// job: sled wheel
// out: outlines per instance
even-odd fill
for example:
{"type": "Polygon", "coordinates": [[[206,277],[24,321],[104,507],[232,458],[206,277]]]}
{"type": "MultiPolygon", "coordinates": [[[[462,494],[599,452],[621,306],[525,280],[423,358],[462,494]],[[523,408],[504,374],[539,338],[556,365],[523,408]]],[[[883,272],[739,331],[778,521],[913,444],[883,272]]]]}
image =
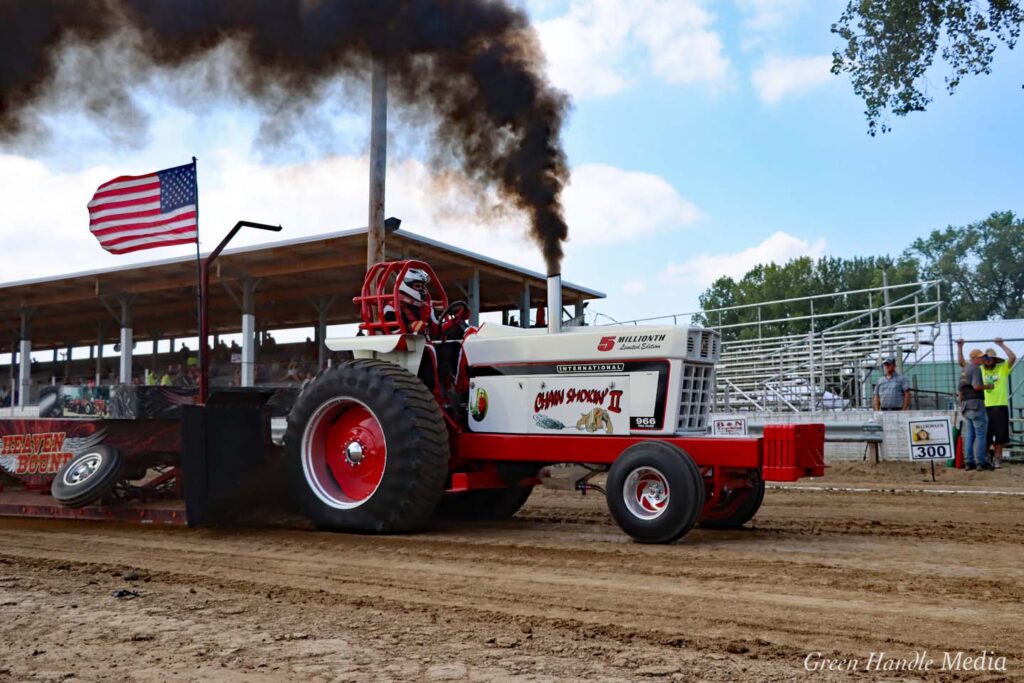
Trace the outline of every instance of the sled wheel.
{"type": "Polygon", "coordinates": [[[659,441],[645,441],[629,447],[616,459],[610,468],[606,484],[608,506],[611,514],[622,530],[640,543],[671,543],[686,534],[696,523],[704,504],[704,484],[699,470],[689,455],[674,445],[659,441]]]}
{"type": "Polygon", "coordinates": [[[448,435],[438,406],[423,382],[394,364],[373,360],[353,360],[324,371],[299,396],[290,413],[284,441],[286,458],[298,501],[315,526],[328,529],[375,533],[411,531],[426,525],[444,489],[449,457],[448,435]]]}
{"type": "Polygon", "coordinates": [[[760,472],[755,470],[750,475],[750,486],[732,491],[710,510],[701,516],[699,524],[702,528],[715,529],[735,529],[740,527],[755,516],[762,504],[765,493],[765,483],[760,472]]]}
{"type": "Polygon", "coordinates": [[[514,485],[501,489],[476,490],[464,493],[448,494],[441,499],[435,512],[435,516],[448,519],[481,520],[502,520],[512,518],[526,502],[534,487],[514,485]]]}
{"type": "Polygon", "coordinates": [[[525,463],[499,463],[498,472],[504,482],[508,484],[505,488],[478,490],[461,493],[447,494],[442,497],[435,511],[435,516],[448,519],[481,520],[499,520],[510,519],[523,507],[534,489],[533,485],[523,486],[518,482],[536,477],[540,465],[525,463]]]}
{"type": "Polygon", "coordinates": [[[76,455],[59,469],[51,485],[51,496],[65,507],[78,508],[100,500],[111,492],[122,476],[125,464],[118,450],[102,445],[97,445],[83,453],[76,455]]]}

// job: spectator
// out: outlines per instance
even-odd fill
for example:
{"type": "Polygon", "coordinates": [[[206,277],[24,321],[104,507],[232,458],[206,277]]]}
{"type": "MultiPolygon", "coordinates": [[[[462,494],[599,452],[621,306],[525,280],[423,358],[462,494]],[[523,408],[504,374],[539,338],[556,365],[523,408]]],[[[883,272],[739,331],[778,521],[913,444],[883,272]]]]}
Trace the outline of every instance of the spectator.
{"type": "Polygon", "coordinates": [[[173,386],[178,387],[185,387],[192,386],[190,379],[185,366],[179,364],[174,367],[174,376],[172,382],[173,386]]]}
{"type": "Polygon", "coordinates": [[[213,355],[215,359],[221,362],[226,362],[230,360],[230,351],[226,343],[221,339],[219,339],[215,346],[213,355]]]}
{"type": "Polygon", "coordinates": [[[884,375],[875,386],[873,400],[873,406],[875,411],[902,411],[908,408],[910,400],[910,390],[909,383],[905,376],[895,371],[895,360],[887,357],[883,362],[884,375]]]}
{"type": "Polygon", "coordinates": [[[173,366],[168,366],[163,375],[161,376],[159,384],[162,386],[173,386],[173,366]]]}
{"type": "Polygon", "coordinates": [[[284,379],[290,383],[299,383],[303,380],[303,375],[299,369],[298,362],[293,358],[288,365],[284,379]]]}
{"type": "Polygon", "coordinates": [[[994,348],[988,348],[982,357],[982,381],[992,389],[986,389],[984,399],[989,422],[988,429],[988,442],[993,448],[992,466],[998,470],[1001,466],[1004,445],[1010,442],[1009,401],[1009,377],[1017,359],[1014,353],[1000,338],[995,338],[994,343],[1007,354],[1006,359],[1001,358],[994,348]]]}
{"type": "Polygon", "coordinates": [[[984,403],[984,390],[992,387],[984,384],[980,366],[983,354],[980,349],[970,350],[969,361],[964,362],[962,353],[963,339],[957,340],[959,359],[963,368],[959,382],[960,409],[964,419],[963,447],[965,470],[990,470],[994,468],[987,461],[987,437],[988,417],[984,403]]]}
{"type": "Polygon", "coordinates": [[[268,365],[266,381],[271,382],[277,382],[283,380],[285,375],[285,371],[282,365],[279,361],[275,360],[268,365]]]}

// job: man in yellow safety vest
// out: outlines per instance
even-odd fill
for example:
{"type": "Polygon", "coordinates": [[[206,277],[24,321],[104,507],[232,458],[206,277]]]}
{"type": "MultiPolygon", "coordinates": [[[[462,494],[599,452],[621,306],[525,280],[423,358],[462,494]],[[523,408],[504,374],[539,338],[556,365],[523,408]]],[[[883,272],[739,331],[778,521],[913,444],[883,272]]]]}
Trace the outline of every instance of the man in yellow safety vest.
{"type": "Polygon", "coordinates": [[[995,348],[988,348],[982,357],[982,373],[984,384],[993,388],[985,390],[985,404],[989,420],[988,439],[993,448],[993,456],[992,463],[994,468],[1000,468],[1004,445],[1010,442],[1009,399],[1009,380],[1011,371],[1017,359],[1014,353],[999,337],[993,342],[1006,353],[1006,359],[1001,358],[995,348]]]}

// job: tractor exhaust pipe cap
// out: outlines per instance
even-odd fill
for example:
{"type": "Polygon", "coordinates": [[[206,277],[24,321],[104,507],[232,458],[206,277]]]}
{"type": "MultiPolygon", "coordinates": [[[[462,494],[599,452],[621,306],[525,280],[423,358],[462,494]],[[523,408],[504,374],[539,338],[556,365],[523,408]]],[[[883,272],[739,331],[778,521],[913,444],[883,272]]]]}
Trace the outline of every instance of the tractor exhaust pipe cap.
{"type": "Polygon", "coordinates": [[[562,307],[562,286],[560,274],[548,275],[547,282],[548,324],[548,332],[551,334],[556,334],[561,332],[562,307]]]}

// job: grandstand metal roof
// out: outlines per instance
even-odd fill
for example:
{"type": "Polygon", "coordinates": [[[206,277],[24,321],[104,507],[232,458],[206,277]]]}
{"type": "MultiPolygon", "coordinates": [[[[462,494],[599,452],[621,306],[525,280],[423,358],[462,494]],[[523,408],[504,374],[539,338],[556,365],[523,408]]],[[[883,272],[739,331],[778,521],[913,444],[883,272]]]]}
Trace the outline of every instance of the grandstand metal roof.
{"type": "MultiPolygon", "coordinates": [[[[196,336],[196,260],[191,257],[180,257],[129,266],[0,284],[0,327],[16,337],[22,310],[32,310],[31,339],[34,350],[95,344],[101,329],[107,344],[118,338],[119,296],[132,296],[133,332],[135,340],[196,336]]],[[[365,273],[367,230],[362,228],[226,250],[216,261],[211,276],[210,309],[210,333],[229,333],[240,331],[241,281],[258,280],[255,315],[260,328],[279,329],[313,325],[318,315],[312,301],[321,296],[335,296],[328,317],[328,325],[358,322],[358,312],[350,299],[358,293],[365,273]]],[[[452,299],[465,299],[469,279],[476,270],[480,277],[481,313],[519,308],[525,284],[531,285],[531,307],[546,306],[546,282],[542,274],[402,230],[387,235],[387,255],[389,259],[416,258],[429,262],[452,299]]],[[[601,292],[564,281],[562,298],[566,305],[606,296],[601,292]]]]}

